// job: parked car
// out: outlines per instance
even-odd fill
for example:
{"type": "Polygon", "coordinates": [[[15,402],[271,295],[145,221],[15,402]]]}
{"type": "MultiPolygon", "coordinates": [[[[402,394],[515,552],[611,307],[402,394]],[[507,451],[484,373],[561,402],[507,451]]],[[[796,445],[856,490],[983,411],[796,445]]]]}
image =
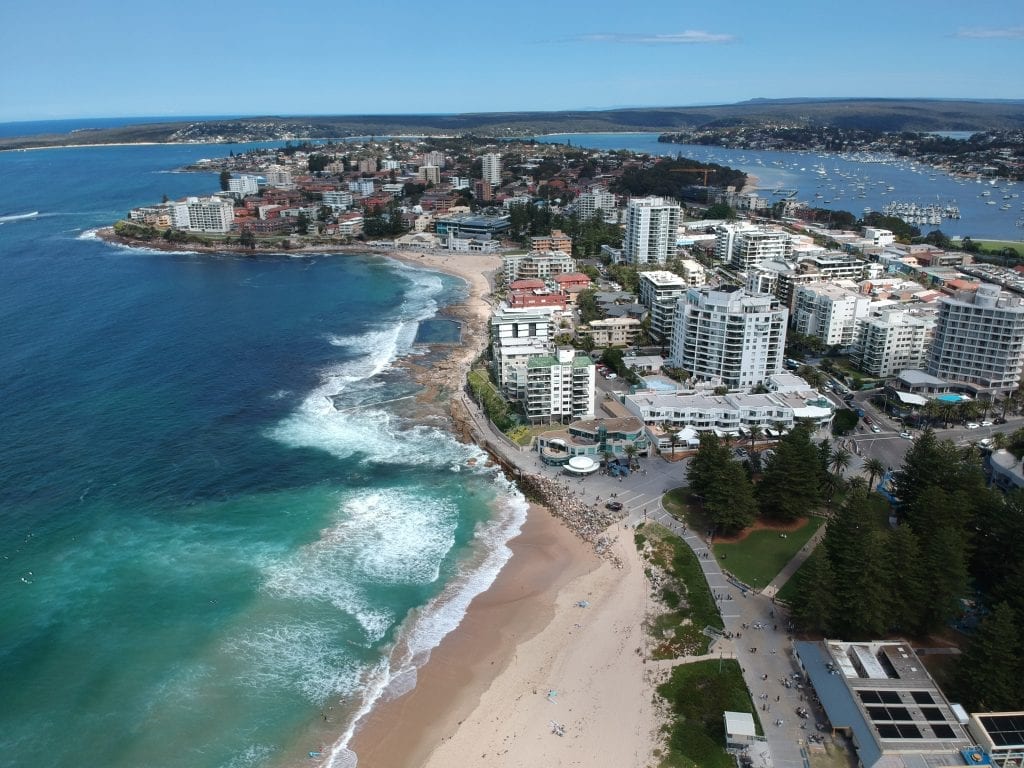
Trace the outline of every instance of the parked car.
{"type": "Polygon", "coordinates": [[[980,424],[976,422],[967,422],[964,426],[968,429],[976,429],[980,428],[980,424]]]}
{"type": "Polygon", "coordinates": [[[984,420],[980,422],[980,426],[983,427],[989,427],[993,426],[993,421],[989,420],[984,420]]]}

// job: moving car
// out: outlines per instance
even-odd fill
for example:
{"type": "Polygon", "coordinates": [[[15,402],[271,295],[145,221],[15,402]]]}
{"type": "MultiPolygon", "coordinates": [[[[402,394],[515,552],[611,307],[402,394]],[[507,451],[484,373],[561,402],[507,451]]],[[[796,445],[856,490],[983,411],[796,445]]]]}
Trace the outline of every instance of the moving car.
{"type": "Polygon", "coordinates": [[[880,427],[876,425],[872,425],[870,429],[874,433],[878,433],[882,432],[880,427]]]}
{"type": "Polygon", "coordinates": [[[976,422],[967,422],[964,426],[968,429],[975,429],[980,428],[980,424],[976,422]]]}
{"type": "Polygon", "coordinates": [[[615,511],[621,511],[623,507],[622,503],[615,501],[608,501],[605,506],[608,510],[615,511]]]}
{"type": "Polygon", "coordinates": [[[908,431],[902,431],[899,436],[904,439],[913,440],[913,435],[908,431]]]}
{"type": "Polygon", "coordinates": [[[981,427],[988,427],[993,426],[993,422],[989,420],[983,420],[980,424],[981,427]]]}

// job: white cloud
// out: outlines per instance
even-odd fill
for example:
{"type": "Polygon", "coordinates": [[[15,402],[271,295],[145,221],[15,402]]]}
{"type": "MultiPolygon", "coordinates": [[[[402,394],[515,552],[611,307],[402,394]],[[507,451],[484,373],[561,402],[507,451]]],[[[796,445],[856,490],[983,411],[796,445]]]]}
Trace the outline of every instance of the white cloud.
{"type": "Polygon", "coordinates": [[[1015,26],[1017,27],[995,28],[960,28],[953,36],[957,38],[968,39],[1024,39],[1024,26],[1015,26]]]}
{"type": "Polygon", "coordinates": [[[736,38],[732,35],[706,32],[697,30],[689,30],[678,33],[650,34],[636,33],[632,34],[626,33],[592,34],[579,36],[571,39],[580,42],[602,42],[626,44],[655,45],[719,44],[735,42],[736,38]]]}

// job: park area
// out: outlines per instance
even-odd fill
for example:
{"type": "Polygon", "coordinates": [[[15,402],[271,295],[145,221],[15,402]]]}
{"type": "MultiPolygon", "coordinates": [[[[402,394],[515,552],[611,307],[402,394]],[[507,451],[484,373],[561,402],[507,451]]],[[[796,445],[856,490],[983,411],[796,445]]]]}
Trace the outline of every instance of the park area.
{"type": "MultiPolygon", "coordinates": [[[[755,589],[764,588],[800,550],[824,523],[824,518],[812,516],[792,524],[775,526],[760,521],[733,539],[721,539],[713,544],[714,553],[722,568],[733,574],[736,578],[755,589]]],[[[690,527],[699,532],[711,530],[708,521],[701,516],[696,505],[690,503],[689,488],[680,488],[667,492],[663,498],[663,505],[669,513],[681,520],[685,520],[690,527]]]]}

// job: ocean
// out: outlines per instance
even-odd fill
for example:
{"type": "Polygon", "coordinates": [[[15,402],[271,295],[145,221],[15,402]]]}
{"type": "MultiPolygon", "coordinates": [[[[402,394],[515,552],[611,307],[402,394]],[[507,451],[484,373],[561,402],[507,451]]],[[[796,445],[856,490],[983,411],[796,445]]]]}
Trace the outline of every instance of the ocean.
{"type": "Polygon", "coordinates": [[[90,234],[138,205],[217,189],[216,175],[172,172],[188,162],[225,153],[226,146],[143,146],[45,150],[0,154],[0,392],[4,412],[0,461],[0,765],[225,767],[352,763],[344,747],[358,713],[415,683],[415,668],[462,616],[471,597],[487,587],[510,553],[505,545],[525,519],[525,502],[475,447],[461,444],[407,398],[417,387],[399,361],[434,355],[426,342],[452,340],[452,324],[437,313],[466,295],[462,281],[371,255],[247,256],[168,253],[110,246],[90,234]]]}

